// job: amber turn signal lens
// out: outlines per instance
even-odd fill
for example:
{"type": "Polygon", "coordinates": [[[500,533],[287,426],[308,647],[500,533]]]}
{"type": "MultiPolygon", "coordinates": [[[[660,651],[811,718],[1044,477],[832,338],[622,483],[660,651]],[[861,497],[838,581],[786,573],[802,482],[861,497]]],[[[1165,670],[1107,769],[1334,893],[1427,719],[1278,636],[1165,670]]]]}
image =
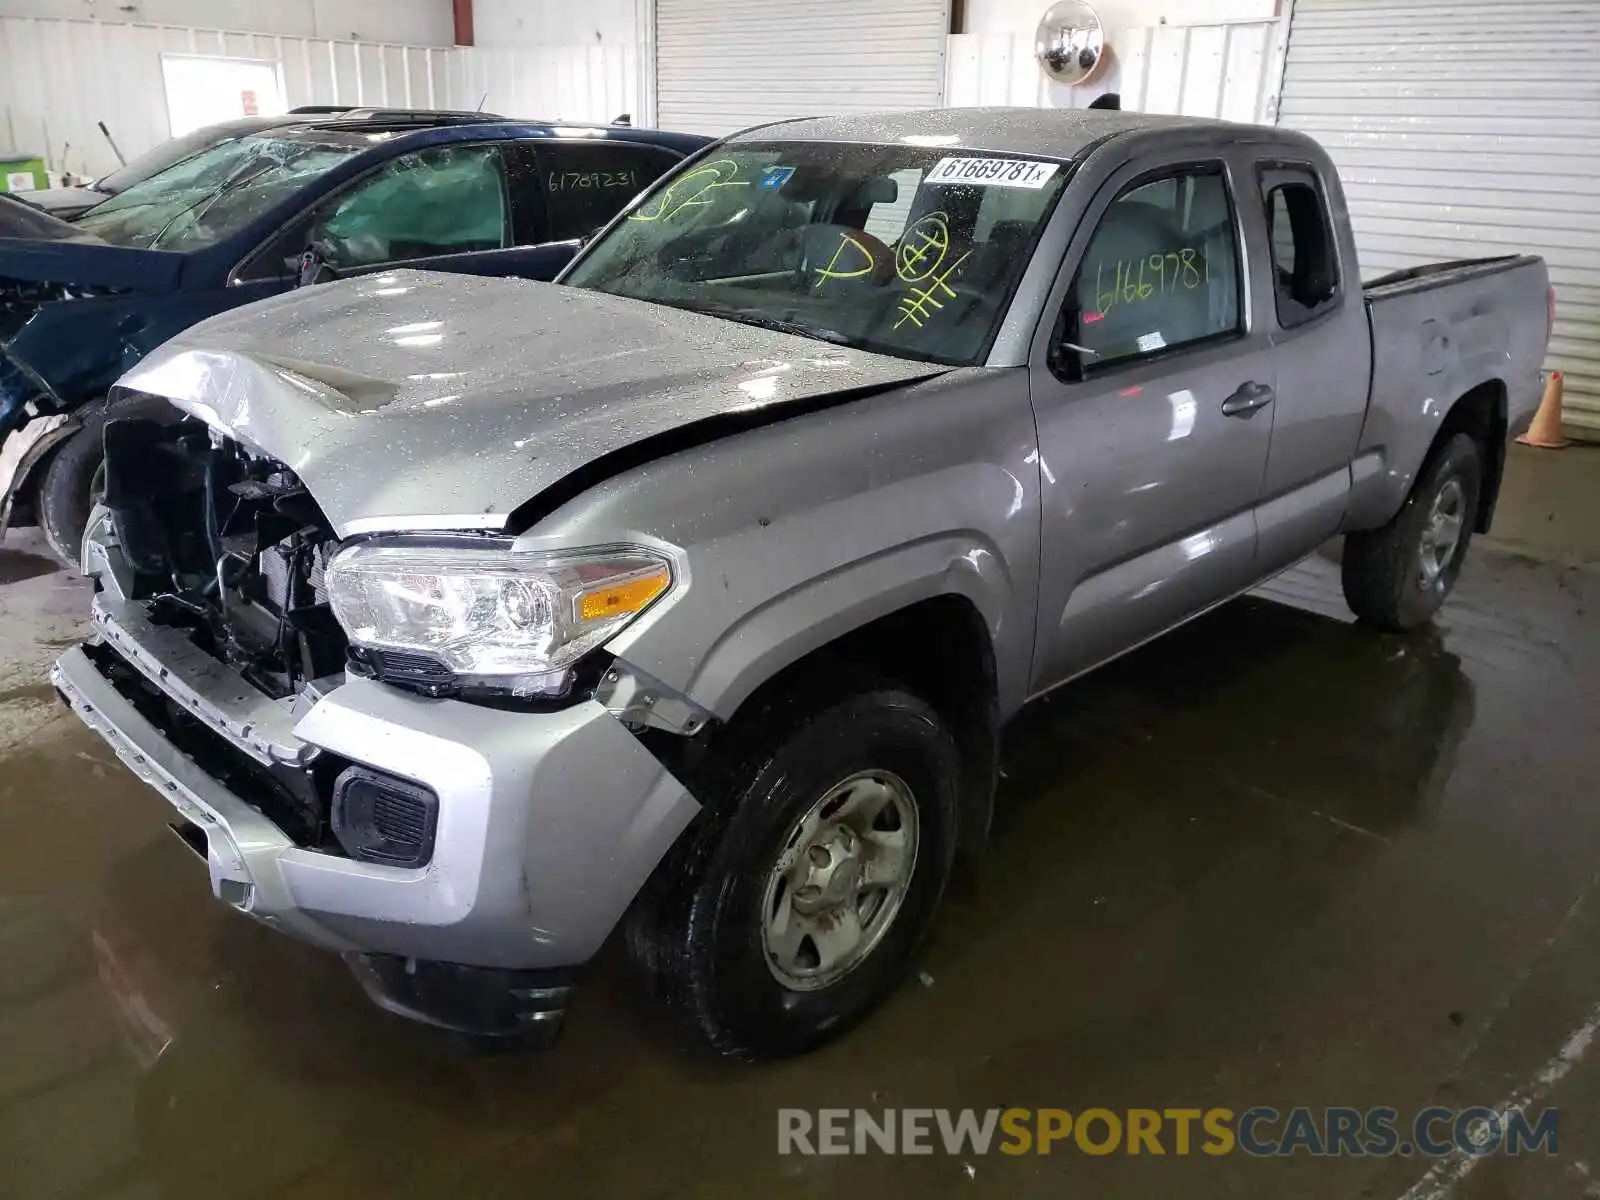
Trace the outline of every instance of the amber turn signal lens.
{"type": "Polygon", "coordinates": [[[579,617],[583,620],[600,620],[638,613],[668,590],[671,581],[670,572],[665,566],[628,580],[608,584],[580,595],[578,607],[579,617]]]}

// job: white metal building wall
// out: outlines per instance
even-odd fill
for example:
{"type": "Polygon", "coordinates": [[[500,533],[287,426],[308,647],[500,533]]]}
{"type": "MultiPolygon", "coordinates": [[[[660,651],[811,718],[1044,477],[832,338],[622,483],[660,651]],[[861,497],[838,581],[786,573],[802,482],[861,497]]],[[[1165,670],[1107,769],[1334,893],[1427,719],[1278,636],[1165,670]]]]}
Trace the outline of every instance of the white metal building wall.
{"type": "Polygon", "coordinates": [[[1270,124],[1281,49],[1279,21],[1184,26],[1166,25],[1118,30],[1113,36],[1116,71],[1103,73],[1083,86],[1070,87],[1050,82],[1034,58],[1034,34],[1003,33],[952,35],[948,40],[944,102],[947,107],[998,105],[1064,108],[1085,107],[1105,91],[1120,91],[1124,109],[1270,124]]]}
{"type": "Polygon", "coordinates": [[[660,127],[721,135],[763,121],[818,114],[940,105],[946,36],[949,31],[949,0],[656,0],[657,119],[660,127]]]}
{"type": "Polygon", "coordinates": [[[440,102],[454,108],[487,110],[525,119],[605,123],[626,112],[637,126],[647,124],[639,48],[631,44],[608,45],[531,45],[508,48],[458,47],[452,51],[444,69],[449,84],[440,102]]]}
{"type": "Polygon", "coordinates": [[[1364,272],[1367,277],[1437,259],[1532,252],[1546,257],[1557,293],[1557,318],[1549,364],[1566,372],[1567,420],[1589,436],[1600,435],[1600,73],[1600,3],[1587,0],[1295,0],[1285,70],[1279,123],[1316,135],[1335,158],[1348,195],[1364,272]]]}
{"type": "Polygon", "coordinates": [[[228,32],[219,30],[70,20],[0,17],[0,149],[48,155],[52,166],[98,176],[119,165],[95,124],[105,120],[123,153],[131,159],[170,136],[161,54],[196,54],[269,60],[280,64],[285,100],[290,107],[306,104],[436,107],[448,103],[446,67],[453,53],[451,49],[228,32]],[[62,162],[63,146],[72,147],[62,162]]]}

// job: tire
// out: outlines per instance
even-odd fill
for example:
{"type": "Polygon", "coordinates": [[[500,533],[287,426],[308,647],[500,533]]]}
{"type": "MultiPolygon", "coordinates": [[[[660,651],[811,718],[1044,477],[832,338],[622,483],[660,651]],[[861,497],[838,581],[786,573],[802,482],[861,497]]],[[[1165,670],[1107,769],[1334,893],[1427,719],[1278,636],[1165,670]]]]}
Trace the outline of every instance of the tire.
{"type": "Polygon", "coordinates": [[[96,483],[103,464],[103,430],[111,419],[176,416],[175,410],[165,401],[155,397],[135,396],[108,403],[93,402],[79,413],[83,428],[66,440],[52,455],[41,478],[36,506],[39,524],[52,551],[68,568],[79,568],[83,534],[98,491],[104,488],[96,483]]]}
{"type": "Polygon", "coordinates": [[[951,870],[956,845],[959,757],[955,743],[929,704],[885,682],[828,702],[789,697],[723,734],[723,744],[739,753],[712,753],[702,788],[703,810],[659,866],[630,912],[626,930],[629,951],[656,993],[692,1039],[720,1054],[747,1059],[769,1059],[803,1052],[839,1034],[879,1004],[905,976],[928,934],[951,870]],[[847,864],[879,860],[838,858],[828,886],[838,885],[862,930],[854,960],[824,968],[817,942],[771,935],[764,917],[784,910],[786,930],[808,927],[799,907],[807,889],[791,886],[796,871],[816,879],[814,852],[835,853],[842,840],[864,856],[899,838],[903,882],[879,894],[847,864]],[[866,813],[881,802],[880,816],[865,838],[839,831],[822,847],[826,821],[802,840],[800,824],[809,812],[866,813]],[[781,978],[780,959],[807,978],[781,978]],[[885,822],[881,814],[890,807],[903,814],[885,822]],[[783,861],[795,863],[781,879],[776,869],[783,861]]]}
{"type": "Polygon", "coordinates": [[[1470,543],[1482,485],[1483,461],[1478,444],[1467,435],[1457,433],[1433,449],[1404,505],[1392,520],[1379,529],[1347,535],[1342,562],[1342,586],[1348,605],[1359,618],[1386,629],[1404,632],[1429,622],[1453,589],[1470,543]],[[1437,512],[1454,512],[1460,524],[1447,551],[1434,546],[1437,512]]]}

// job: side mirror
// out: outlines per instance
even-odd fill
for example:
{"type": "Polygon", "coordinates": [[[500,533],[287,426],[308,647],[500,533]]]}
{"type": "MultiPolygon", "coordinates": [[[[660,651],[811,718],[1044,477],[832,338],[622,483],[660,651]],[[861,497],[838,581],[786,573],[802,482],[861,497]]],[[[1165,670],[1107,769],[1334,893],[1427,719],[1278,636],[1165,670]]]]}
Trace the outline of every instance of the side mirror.
{"type": "Polygon", "coordinates": [[[1085,376],[1085,370],[1090,360],[1098,356],[1098,352],[1077,342],[1079,322],[1077,309],[1070,303],[1065,306],[1055,322],[1048,351],[1047,364],[1054,375],[1066,382],[1081,382],[1085,376]]]}

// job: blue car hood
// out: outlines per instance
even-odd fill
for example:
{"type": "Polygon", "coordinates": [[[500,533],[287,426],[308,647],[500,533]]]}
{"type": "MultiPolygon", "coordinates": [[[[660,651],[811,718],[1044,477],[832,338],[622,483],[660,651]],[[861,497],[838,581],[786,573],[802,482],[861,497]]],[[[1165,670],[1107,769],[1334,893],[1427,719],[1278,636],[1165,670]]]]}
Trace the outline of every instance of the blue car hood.
{"type": "Polygon", "coordinates": [[[0,236],[0,282],[7,280],[127,289],[131,291],[161,293],[178,289],[185,256],[179,253],[114,246],[85,235],[83,240],[42,241],[0,236]]]}

